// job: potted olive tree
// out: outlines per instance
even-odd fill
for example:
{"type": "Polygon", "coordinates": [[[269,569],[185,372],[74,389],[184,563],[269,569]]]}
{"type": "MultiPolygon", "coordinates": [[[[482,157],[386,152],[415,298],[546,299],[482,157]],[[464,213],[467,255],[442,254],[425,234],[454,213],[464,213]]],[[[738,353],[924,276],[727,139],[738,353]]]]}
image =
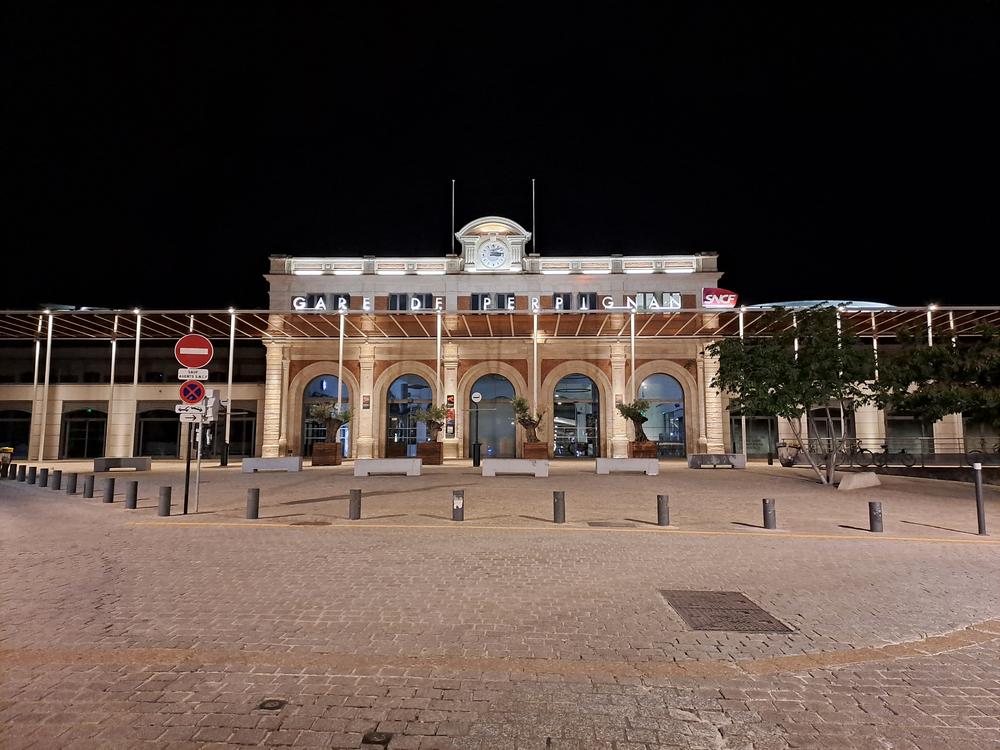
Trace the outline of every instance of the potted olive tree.
{"type": "Polygon", "coordinates": [[[310,418],[324,422],[326,427],[326,437],[323,443],[313,444],[312,466],[341,465],[343,456],[342,445],[338,439],[338,433],[344,423],[350,422],[353,415],[350,408],[338,404],[332,400],[326,400],[310,405],[308,413],[310,418]]]}
{"type": "Polygon", "coordinates": [[[412,414],[415,420],[426,424],[428,435],[427,441],[417,443],[417,456],[422,459],[422,463],[428,465],[443,465],[443,443],[438,441],[438,436],[445,423],[447,412],[445,406],[431,406],[426,409],[418,409],[412,414]]]}
{"type": "Polygon", "coordinates": [[[511,401],[515,414],[515,419],[525,430],[525,441],[522,447],[522,457],[528,459],[548,459],[548,445],[540,441],[537,434],[537,429],[543,418],[544,410],[532,414],[527,398],[516,397],[511,401]]]}
{"type": "Polygon", "coordinates": [[[644,414],[650,407],[650,402],[641,398],[630,403],[618,404],[616,408],[623,417],[632,422],[634,433],[634,440],[629,442],[628,454],[632,458],[657,458],[657,444],[649,440],[644,431],[643,424],[648,420],[644,414]]]}

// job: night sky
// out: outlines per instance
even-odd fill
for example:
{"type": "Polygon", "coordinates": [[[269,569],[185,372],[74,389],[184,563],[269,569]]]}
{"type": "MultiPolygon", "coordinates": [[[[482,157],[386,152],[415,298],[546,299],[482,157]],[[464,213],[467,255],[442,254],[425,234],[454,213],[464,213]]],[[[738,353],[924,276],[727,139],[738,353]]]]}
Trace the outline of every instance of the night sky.
{"type": "Polygon", "coordinates": [[[450,247],[450,186],[457,179],[457,226],[481,215],[499,214],[531,226],[531,178],[537,178],[537,252],[566,255],[718,251],[725,285],[749,303],[826,297],[910,304],[999,304],[995,289],[998,156],[996,2],[943,3],[937,10],[822,9],[811,3],[773,13],[701,2],[640,11],[621,4],[565,5],[559,18],[514,12],[510,4],[474,4],[477,13],[448,13],[429,3],[395,4],[348,16],[344,4],[276,4],[268,10],[200,3],[45,4],[27,1],[7,10],[3,24],[4,192],[2,309],[36,308],[43,303],[130,308],[265,308],[267,255],[444,255],[450,247]]]}

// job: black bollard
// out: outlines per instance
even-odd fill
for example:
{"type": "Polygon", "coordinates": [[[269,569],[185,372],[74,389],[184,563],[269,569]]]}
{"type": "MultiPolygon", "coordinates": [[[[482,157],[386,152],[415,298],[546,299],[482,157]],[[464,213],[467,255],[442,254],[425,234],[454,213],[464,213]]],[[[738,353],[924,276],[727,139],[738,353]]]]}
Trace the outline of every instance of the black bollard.
{"type": "Polygon", "coordinates": [[[7,478],[10,471],[12,471],[14,464],[0,463],[0,479],[7,478]]]}
{"type": "Polygon", "coordinates": [[[62,477],[63,471],[58,469],[52,471],[49,485],[51,489],[57,491],[61,490],[62,482],[62,477]]]}
{"type": "Polygon", "coordinates": [[[349,514],[349,520],[359,520],[361,517],[361,489],[350,489],[349,514]]]}
{"type": "Polygon", "coordinates": [[[162,486],[159,491],[158,509],[157,516],[170,516],[171,512],[171,486],[162,486]]]}
{"type": "Polygon", "coordinates": [[[977,510],[978,530],[978,535],[987,535],[983,495],[982,472],[982,464],[978,462],[973,464],[975,485],[975,490],[977,510]]]}
{"type": "Polygon", "coordinates": [[[74,472],[71,472],[66,474],[66,495],[75,495],[77,491],[77,482],[78,474],[74,472]]]}
{"type": "Polygon", "coordinates": [[[127,485],[126,498],[126,509],[136,509],[137,507],[138,484],[139,484],[138,480],[130,480],[127,485]]]}
{"type": "Polygon", "coordinates": [[[774,499],[765,498],[763,501],[763,516],[764,528],[772,530],[776,529],[776,520],[775,503],[774,499]]]}
{"type": "Polygon", "coordinates": [[[453,490],[453,498],[452,521],[464,521],[464,490],[453,490]]]}
{"type": "Polygon", "coordinates": [[[16,464],[12,463],[3,466],[2,474],[3,478],[16,479],[16,464]]]}
{"type": "Polygon", "coordinates": [[[251,488],[247,490],[246,497],[246,519],[259,519],[259,508],[260,488],[251,488]]]}
{"type": "Polygon", "coordinates": [[[879,533],[883,532],[883,517],[881,503],[874,501],[868,502],[869,510],[870,531],[873,532],[879,533]]]}
{"type": "Polygon", "coordinates": [[[37,467],[33,466],[29,466],[28,468],[26,480],[27,484],[35,484],[37,479],[37,467]]]}
{"type": "Polygon", "coordinates": [[[88,499],[93,498],[94,494],[94,485],[95,479],[94,475],[86,475],[84,479],[83,498],[88,499]]]}
{"type": "Polygon", "coordinates": [[[105,485],[103,499],[103,503],[113,503],[115,490],[115,478],[111,477],[107,477],[105,485]]]}
{"type": "Polygon", "coordinates": [[[565,491],[553,491],[553,501],[554,505],[553,510],[553,521],[558,524],[565,523],[565,491]]]}
{"type": "Polygon", "coordinates": [[[17,482],[26,482],[26,465],[20,464],[17,468],[17,482]]]}
{"type": "Polygon", "coordinates": [[[767,464],[772,467],[774,460],[774,455],[773,451],[769,451],[767,455],[767,464]]]}
{"type": "Polygon", "coordinates": [[[669,514],[669,495],[657,495],[657,525],[666,527],[670,525],[669,514]]]}
{"type": "Polygon", "coordinates": [[[47,467],[43,467],[39,470],[38,479],[38,486],[43,487],[43,488],[48,486],[49,470],[47,467]]]}

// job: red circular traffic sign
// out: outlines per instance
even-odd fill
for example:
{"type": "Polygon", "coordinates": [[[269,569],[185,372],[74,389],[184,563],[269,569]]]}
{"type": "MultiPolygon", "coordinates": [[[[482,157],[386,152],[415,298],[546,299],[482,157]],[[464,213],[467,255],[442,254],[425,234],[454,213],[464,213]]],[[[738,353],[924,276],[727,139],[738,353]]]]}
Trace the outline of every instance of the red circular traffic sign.
{"type": "Polygon", "coordinates": [[[203,368],[212,360],[214,353],[214,348],[210,340],[200,334],[188,334],[179,339],[174,350],[176,360],[183,366],[189,368],[203,368]]]}
{"type": "Polygon", "coordinates": [[[179,389],[180,399],[187,404],[196,404],[202,401],[205,396],[205,386],[199,381],[190,380],[183,382],[179,389]]]}

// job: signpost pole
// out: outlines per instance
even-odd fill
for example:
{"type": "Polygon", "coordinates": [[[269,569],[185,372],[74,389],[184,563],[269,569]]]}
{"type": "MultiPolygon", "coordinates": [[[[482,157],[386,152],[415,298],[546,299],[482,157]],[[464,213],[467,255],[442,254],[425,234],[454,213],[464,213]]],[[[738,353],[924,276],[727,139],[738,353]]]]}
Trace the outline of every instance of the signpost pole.
{"type": "Polygon", "coordinates": [[[183,512],[184,516],[188,514],[188,507],[190,480],[191,456],[191,447],[193,435],[192,425],[188,423],[188,434],[185,469],[185,484],[184,489],[183,512]]]}
{"type": "Polygon", "coordinates": [[[220,464],[222,466],[228,466],[231,429],[232,393],[236,324],[236,316],[235,312],[230,312],[230,329],[229,352],[228,373],[226,399],[226,408],[225,441],[223,446],[220,464]]]}
{"type": "Polygon", "coordinates": [[[201,459],[203,450],[204,428],[204,422],[200,421],[198,429],[197,462],[195,486],[195,513],[199,511],[200,488],[201,459]]]}

